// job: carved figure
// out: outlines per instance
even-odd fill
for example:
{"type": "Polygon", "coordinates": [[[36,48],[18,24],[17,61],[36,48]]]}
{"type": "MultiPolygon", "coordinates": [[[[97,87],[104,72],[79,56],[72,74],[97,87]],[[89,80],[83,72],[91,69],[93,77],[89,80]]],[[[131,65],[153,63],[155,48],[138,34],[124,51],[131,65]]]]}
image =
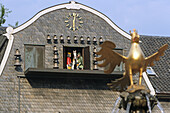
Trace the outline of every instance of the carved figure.
{"type": "Polygon", "coordinates": [[[67,57],[67,69],[71,69],[72,65],[71,60],[71,54],[72,53],[68,52],[67,57]]]}
{"type": "Polygon", "coordinates": [[[157,50],[159,51],[148,57],[145,57],[140,47],[139,42],[139,36],[134,28],[133,32],[134,31],[132,34],[130,31],[131,37],[132,35],[131,42],[131,47],[128,56],[126,57],[112,50],[117,46],[115,44],[109,41],[105,41],[104,43],[99,46],[101,46],[101,50],[98,52],[96,52],[96,54],[101,55],[98,59],[97,57],[97,61],[101,61],[103,60],[105,61],[101,64],[98,64],[99,67],[105,67],[108,65],[109,65],[109,69],[104,70],[105,73],[111,73],[115,68],[117,64],[119,67],[121,62],[125,63],[125,72],[123,75],[123,77],[114,81],[111,82],[113,83],[108,83],[111,89],[116,90],[121,92],[126,90],[128,86],[128,89],[134,88],[132,87],[135,86],[133,82],[133,74],[140,72],[139,73],[139,85],[137,86],[141,86],[142,77],[142,73],[147,70],[146,69],[148,65],[152,66],[155,64],[152,62],[160,60],[159,59],[159,57],[164,55],[164,51],[168,48],[168,44],[163,45],[159,50],[157,50]]]}
{"type": "Polygon", "coordinates": [[[76,50],[73,50],[73,56],[72,65],[72,69],[73,71],[76,67],[77,70],[77,55],[76,50]]]}
{"type": "Polygon", "coordinates": [[[79,70],[79,69],[83,70],[83,57],[82,57],[80,52],[79,52],[77,57],[78,57],[77,61],[78,65],[77,69],[79,70]]]}

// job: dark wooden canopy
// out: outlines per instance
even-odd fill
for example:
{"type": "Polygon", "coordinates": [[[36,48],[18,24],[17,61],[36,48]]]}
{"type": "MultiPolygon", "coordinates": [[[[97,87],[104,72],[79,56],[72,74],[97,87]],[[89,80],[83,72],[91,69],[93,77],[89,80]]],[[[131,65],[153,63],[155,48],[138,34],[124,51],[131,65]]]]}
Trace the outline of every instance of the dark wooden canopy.
{"type": "Polygon", "coordinates": [[[124,72],[119,72],[119,71],[111,73],[112,74],[106,74],[101,70],[76,70],[60,69],[42,69],[32,68],[28,68],[25,72],[25,77],[41,77],[54,78],[52,77],[57,78],[57,77],[62,78],[78,78],[93,79],[114,79],[122,77],[123,73],[124,72]]]}

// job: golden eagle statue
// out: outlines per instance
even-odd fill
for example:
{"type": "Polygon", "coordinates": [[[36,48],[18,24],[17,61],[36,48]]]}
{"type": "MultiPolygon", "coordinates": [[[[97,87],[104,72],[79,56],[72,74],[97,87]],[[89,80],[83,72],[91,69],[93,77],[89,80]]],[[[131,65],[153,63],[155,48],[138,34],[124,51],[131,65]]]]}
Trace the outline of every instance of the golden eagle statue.
{"type": "Polygon", "coordinates": [[[142,77],[142,73],[147,70],[146,69],[148,65],[152,66],[155,64],[152,62],[160,60],[159,59],[159,57],[164,55],[164,51],[168,48],[168,44],[163,45],[159,50],[157,50],[159,51],[148,57],[145,57],[140,47],[139,42],[139,36],[136,31],[137,30],[133,29],[134,32],[132,34],[130,30],[131,40],[131,47],[128,56],[126,57],[112,50],[117,46],[115,44],[109,41],[105,41],[104,43],[99,46],[101,46],[101,50],[95,54],[99,55],[101,56],[97,58],[97,61],[101,61],[104,60],[104,62],[100,64],[97,65],[100,67],[108,67],[108,69],[105,69],[104,72],[108,74],[113,72],[113,71],[118,64],[119,67],[121,62],[125,63],[125,71],[122,78],[116,80],[109,83],[108,84],[112,90],[119,91],[121,92],[126,90],[127,88],[132,87],[133,87],[133,74],[140,72],[139,73],[139,85],[137,86],[141,86],[142,77]]]}

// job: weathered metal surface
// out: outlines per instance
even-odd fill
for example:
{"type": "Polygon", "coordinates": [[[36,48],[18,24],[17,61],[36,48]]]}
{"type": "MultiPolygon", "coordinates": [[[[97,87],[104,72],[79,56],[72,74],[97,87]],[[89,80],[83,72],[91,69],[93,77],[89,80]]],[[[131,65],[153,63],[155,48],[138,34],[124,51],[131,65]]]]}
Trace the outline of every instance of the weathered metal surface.
{"type": "MultiPolygon", "coordinates": [[[[157,100],[156,97],[149,94],[148,93],[146,90],[139,90],[133,93],[123,92],[120,95],[121,99],[122,99],[119,105],[119,109],[123,108],[123,109],[127,110],[127,113],[132,113],[136,112],[143,113],[147,113],[147,112],[152,110],[150,109],[154,109],[152,108],[157,104],[157,100]],[[129,109],[127,109],[128,103],[131,103],[131,105],[129,109]],[[149,107],[148,105],[149,102],[149,107]]],[[[152,112],[148,112],[150,113],[152,112]]]]}

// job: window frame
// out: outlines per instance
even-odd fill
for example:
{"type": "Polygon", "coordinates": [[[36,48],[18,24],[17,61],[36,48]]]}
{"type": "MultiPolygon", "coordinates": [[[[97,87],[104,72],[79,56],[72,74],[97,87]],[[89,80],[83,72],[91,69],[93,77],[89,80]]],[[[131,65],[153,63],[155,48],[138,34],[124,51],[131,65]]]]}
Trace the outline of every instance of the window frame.
{"type": "MultiPolygon", "coordinates": [[[[43,46],[43,51],[42,60],[43,58],[42,64],[43,64],[42,68],[45,68],[45,45],[31,44],[24,44],[24,68],[25,72],[28,68],[32,68],[33,67],[28,67],[26,70],[26,57],[25,59],[26,55],[25,57],[26,53],[26,46],[30,46],[31,48],[31,46],[37,48],[41,46],[42,48],[43,46]]],[[[37,68],[38,68],[38,67],[37,66],[37,68]]]]}
{"type": "MultiPolygon", "coordinates": [[[[81,47],[73,46],[63,46],[63,60],[62,58],[63,62],[63,69],[67,69],[66,66],[67,53],[68,52],[64,49],[69,48],[70,48],[74,50],[73,48],[75,48],[75,50],[79,49],[81,49],[81,55],[83,58],[83,71],[84,69],[87,70],[92,70],[90,68],[91,64],[90,63],[90,56],[91,58],[90,54],[91,56],[90,51],[90,46],[79,46],[81,47]],[[88,48],[89,54],[89,66],[85,66],[85,60],[84,62],[85,58],[85,54],[84,51],[85,53],[85,48],[88,48]],[[85,67],[90,67],[88,69],[85,69],[85,67]],[[64,53],[65,51],[66,53],[64,53]],[[76,48],[77,48],[78,49],[76,49],[76,48]]],[[[73,54],[72,53],[72,55],[73,55],[73,54]]]]}

